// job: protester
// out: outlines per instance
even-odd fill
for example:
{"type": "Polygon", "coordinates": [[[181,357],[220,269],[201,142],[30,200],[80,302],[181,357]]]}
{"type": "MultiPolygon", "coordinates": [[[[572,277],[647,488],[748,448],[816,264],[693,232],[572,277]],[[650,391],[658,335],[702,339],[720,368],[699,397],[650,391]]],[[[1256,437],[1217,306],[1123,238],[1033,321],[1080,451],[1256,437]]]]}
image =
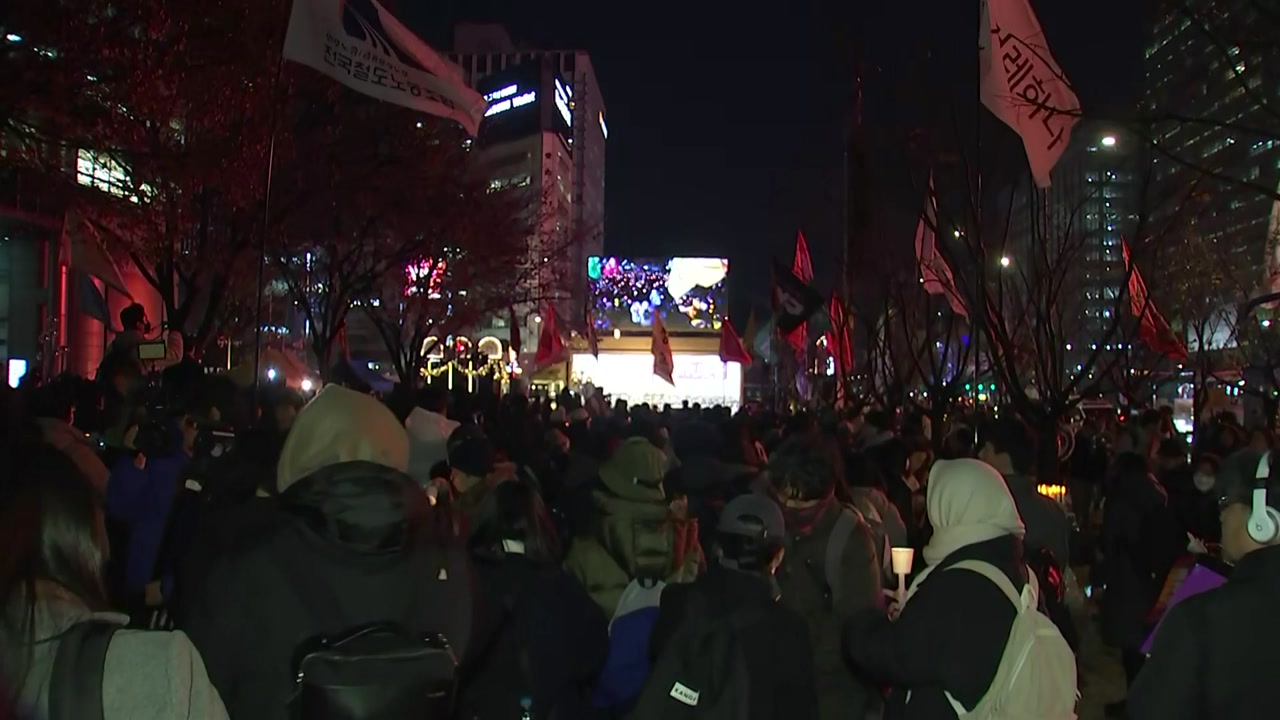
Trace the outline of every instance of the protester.
{"type": "Polygon", "coordinates": [[[1280,672],[1280,659],[1274,649],[1280,642],[1280,623],[1274,612],[1280,601],[1280,476],[1273,465],[1260,465],[1265,453],[1255,449],[1243,449],[1225,460],[1217,477],[1222,500],[1221,511],[1223,558],[1235,566],[1226,585],[1188,598],[1169,610],[1160,625],[1147,660],[1128,693],[1127,716],[1136,720],[1170,720],[1211,718],[1224,720],[1269,717],[1275,712],[1274,680],[1280,672]]]}
{"type": "Polygon", "coordinates": [[[842,717],[861,717],[878,705],[874,689],[849,672],[840,648],[840,629],[857,611],[881,605],[881,567],[870,527],[856,511],[841,505],[834,494],[839,472],[839,450],[810,433],[788,440],[771,455],[769,473],[775,491],[781,500],[788,536],[785,561],[778,575],[783,604],[797,612],[805,621],[814,651],[815,677],[820,714],[824,720],[842,717]]]}
{"type": "Polygon", "coordinates": [[[1070,546],[1071,524],[1062,505],[1037,491],[1038,441],[1028,426],[1020,420],[1007,416],[987,423],[981,430],[979,458],[996,469],[1005,480],[1026,528],[1024,543],[1027,556],[1041,549],[1051,552],[1060,573],[1070,566],[1070,546]]]}
{"type": "Polygon", "coordinates": [[[448,398],[444,391],[438,388],[425,388],[419,394],[416,406],[412,408],[404,422],[410,441],[410,475],[425,487],[431,480],[431,470],[437,463],[448,460],[447,444],[451,435],[461,424],[446,417],[448,398]]]}
{"type": "Polygon", "coordinates": [[[72,376],[64,376],[36,389],[31,395],[28,410],[40,429],[44,441],[68,456],[80,471],[91,483],[100,496],[105,496],[109,474],[108,468],[97,453],[98,448],[91,444],[88,434],[72,425],[73,413],[76,403],[79,380],[72,376]]]}
{"type": "Polygon", "coordinates": [[[111,472],[106,499],[109,514],[128,528],[128,540],[123,591],[127,602],[156,607],[162,604],[165,579],[158,576],[157,567],[175,499],[181,489],[201,424],[216,417],[216,411],[208,401],[192,399],[168,417],[133,426],[126,435],[125,445],[131,452],[119,456],[111,472]]]}
{"type": "Polygon", "coordinates": [[[697,524],[683,516],[683,507],[674,508],[662,485],[667,461],[665,455],[645,437],[631,437],[621,444],[599,470],[599,486],[591,493],[597,517],[590,535],[577,538],[570,548],[565,566],[583,585],[607,617],[613,617],[624,590],[633,579],[645,577],[674,582],[691,582],[697,575],[704,559],[697,538],[697,524]]]}
{"type": "Polygon", "coordinates": [[[283,514],[279,528],[255,544],[217,562],[193,605],[185,627],[205,657],[210,676],[235,720],[282,720],[287,717],[297,670],[292,663],[301,643],[316,636],[340,637],[371,623],[394,623],[411,636],[442,633],[457,657],[465,657],[470,647],[471,607],[468,571],[464,557],[428,543],[427,497],[407,473],[410,441],[393,414],[374,398],[339,386],[327,385],[299,415],[283,447],[276,484],[283,514]]]}
{"type": "MultiPolygon", "coordinates": [[[[785,719],[806,720],[819,718],[814,681],[813,654],[804,620],[794,611],[779,603],[779,590],[774,576],[784,556],[786,532],[783,514],[772,499],[755,493],[737,496],[724,507],[716,531],[716,558],[693,584],[671,586],[663,594],[658,619],[653,629],[650,650],[656,664],[683,663],[682,659],[664,657],[683,639],[711,630],[719,623],[731,622],[730,631],[737,637],[745,665],[750,720],[785,719]]],[[[698,668],[681,668],[676,672],[697,674],[698,668]]],[[[657,687],[662,695],[670,688],[657,687]]]]}
{"type": "MultiPolygon", "coordinates": [[[[1099,562],[1095,565],[1094,584],[1106,587],[1100,603],[1100,629],[1103,642],[1120,650],[1127,681],[1131,685],[1145,659],[1140,647],[1149,633],[1148,614],[1156,602],[1170,569],[1187,548],[1188,540],[1169,505],[1166,493],[1149,471],[1148,458],[1133,452],[1122,452],[1116,458],[1113,481],[1105,499],[1103,523],[1099,540],[1099,562]]],[[[1124,714],[1124,703],[1110,705],[1108,712],[1113,715],[1124,714]]]]}
{"type": "Polygon", "coordinates": [[[477,648],[463,669],[457,717],[469,720],[505,720],[519,717],[522,697],[530,697],[533,718],[583,718],[589,712],[587,688],[605,658],[608,636],[606,618],[578,583],[559,567],[558,544],[543,523],[545,513],[536,494],[526,483],[503,482],[492,489],[493,512],[478,525],[469,542],[477,580],[479,624],[473,646],[477,648]]]}
{"type": "Polygon", "coordinates": [[[936,462],[929,478],[927,513],[935,532],[922,554],[928,568],[914,580],[909,598],[892,622],[880,609],[870,609],[855,615],[844,630],[845,651],[856,666],[892,687],[886,706],[885,718],[958,718],[953,702],[972,710],[987,693],[1002,658],[1016,610],[997,585],[977,572],[947,569],[963,561],[980,561],[996,567],[1019,590],[1029,581],[1022,561],[1022,538],[1026,531],[1009,491],[996,469],[978,460],[962,459],[936,462]]]}
{"type": "Polygon", "coordinates": [[[183,633],[124,630],[128,617],[109,612],[103,570],[108,552],[101,501],[95,489],[66,456],[49,446],[17,445],[3,461],[5,486],[0,495],[0,611],[4,615],[0,627],[0,717],[97,717],[106,720],[221,720],[228,715],[207,674],[199,653],[183,633]],[[107,643],[98,655],[90,650],[97,641],[107,643]]]}

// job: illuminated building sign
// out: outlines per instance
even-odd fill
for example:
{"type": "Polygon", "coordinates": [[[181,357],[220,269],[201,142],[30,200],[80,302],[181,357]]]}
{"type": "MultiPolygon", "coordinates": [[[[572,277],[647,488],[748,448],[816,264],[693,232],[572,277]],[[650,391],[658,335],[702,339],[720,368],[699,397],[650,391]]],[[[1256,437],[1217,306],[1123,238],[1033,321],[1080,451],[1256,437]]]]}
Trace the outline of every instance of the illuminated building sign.
{"type": "Polygon", "coordinates": [[[556,108],[566,125],[572,126],[571,104],[572,102],[572,88],[568,85],[562,82],[558,77],[554,79],[555,90],[554,99],[556,108]]]}
{"type": "Polygon", "coordinates": [[[514,95],[518,92],[518,86],[513,84],[484,95],[484,99],[491,103],[508,98],[514,95]]]}
{"type": "MultiPolygon", "coordinates": [[[[521,107],[532,104],[536,101],[537,94],[535,90],[530,91],[501,100],[490,105],[485,114],[485,117],[491,117],[502,113],[512,109],[521,107]]],[[[505,88],[498,93],[504,92],[508,89],[514,89],[515,85],[509,88],[505,88]]]]}
{"type": "Polygon", "coordinates": [[[605,118],[601,110],[598,117],[599,125],[606,140],[608,136],[608,132],[606,123],[605,118]]]}

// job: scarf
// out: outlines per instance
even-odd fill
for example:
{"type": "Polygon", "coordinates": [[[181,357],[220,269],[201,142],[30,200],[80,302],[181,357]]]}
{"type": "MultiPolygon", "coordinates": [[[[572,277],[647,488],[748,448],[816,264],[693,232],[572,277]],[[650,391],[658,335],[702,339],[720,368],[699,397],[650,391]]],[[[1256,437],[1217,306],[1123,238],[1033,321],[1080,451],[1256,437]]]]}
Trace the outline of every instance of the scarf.
{"type": "Polygon", "coordinates": [[[1002,476],[988,464],[971,458],[936,462],[930,471],[926,503],[928,517],[934,528],[934,534],[922,552],[928,568],[917,576],[908,594],[908,599],[934,568],[938,567],[949,555],[962,548],[1006,535],[1025,537],[1025,528],[1002,476]]]}
{"type": "Polygon", "coordinates": [[[804,536],[811,535],[816,524],[825,516],[835,499],[833,490],[827,494],[824,498],[801,505],[792,500],[784,501],[783,508],[786,519],[786,529],[790,532],[804,536]]]}

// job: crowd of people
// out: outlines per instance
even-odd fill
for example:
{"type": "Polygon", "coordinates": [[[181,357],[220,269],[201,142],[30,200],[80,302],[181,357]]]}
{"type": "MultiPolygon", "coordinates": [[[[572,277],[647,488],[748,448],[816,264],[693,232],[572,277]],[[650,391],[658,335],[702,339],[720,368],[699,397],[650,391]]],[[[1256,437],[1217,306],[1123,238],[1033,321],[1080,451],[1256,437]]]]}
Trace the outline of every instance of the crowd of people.
{"type": "Polygon", "coordinates": [[[1280,501],[1269,470],[1270,437],[1215,420],[1190,449],[1169,431],[1168,417],[1149,412],[1125,425],[1088,423],[1061,471],[1072,491],[1065,503],[1036,491],[1045,456],[1034,433],[1013,417],[955,416],[935,432],[920,414],[871,409],[786,413],[588,403],[568,393],[553,399],[399,390],[386,397],[332,383],[307,400],[283,387],[266,387],[256,408],[245,393],[177,367],[149,395],[139,369],[122,362],[93,382],[64,377],[7,399],[0,523],[0,717],[280,720],[294,718],[614,719],[701,718],[795,719],[1075,717],[1081,624],[1097,622],[1105,642],[1121,651],[1131,693],[1108,712],[1136,718],[1245,718],[1269,713],[1268,672],[1277,668],[1268,605],[1280,599],[1280,501]],[[1235,571],[1227,585],[1173,607],[1146,648],[1168,579],[1189,558],[1235,571]],[[899,568],[893,550],[909,550],[915,563],[899,568]]]}

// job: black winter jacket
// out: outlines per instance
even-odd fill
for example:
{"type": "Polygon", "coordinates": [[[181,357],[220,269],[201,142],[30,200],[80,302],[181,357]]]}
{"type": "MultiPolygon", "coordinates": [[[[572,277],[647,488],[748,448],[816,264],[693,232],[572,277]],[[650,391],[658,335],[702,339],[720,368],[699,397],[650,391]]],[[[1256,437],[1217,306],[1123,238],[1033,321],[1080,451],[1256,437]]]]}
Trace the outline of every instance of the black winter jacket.
{"type": "Polygon", "coordinates": [[[466,654],[471,632],[470,578],[465,554],[427,545],[418,529],[425,525],[426,497],[408,475],[370,462],[348,462],[326,467],[297,482],[279,497],[283,513],[279,527],[256,543],[220,560],[212,569],[182,626],[195,643],[230,715],[238,720],[287,720],[287,701],[294,687],[294,652],[302,642],[319,635],[338,636],[357,626],[377,622],[396,622],[410,632],[443,634],[460,658],[466,654]]]}
{"type": "Polygon", "coordinates": [[[749,608],[759,609],[759,620],[741,634],[742,649],[750,682],[750,720],[817,720],[818,713],[813,656],[806,625],[799,615],[776,601],[771,583],[763,577],[723,567],[716,563],[691,584],[672,584],[664,588],[658,618],[651,634],[650,653],[655,658],[659,657],[685,620],[691,597],[700,594],[707,607],[722,608],[725,614],[749,608]]]}
{"type": "Polygon", "coordinates": [[[961,570],[947,572],[948,567],[963,560],[979,560],[990,563],[1005,573],[1019,590],[1027,581],[1020,540],[1010,535],[961,548],[951,554],[927,577],[895,621],[890,622],[882,611],[867,611],[854,617],[845,630],[845,649],[854,664],[893,688],[885,707],[884,720],[949,720],[957,717],[943,692],[948,692],[966,708],[973,708],[987,692],[1002,657],[1017,610],[996,584],[977,573],[961,570]]]}
{"type": "Polygon", "coordinates": [[[1280,675],[1280,619],[1274,610],[1280,606],[1280,547],[1269,547],[1247,554],[1234,569],[1227,585],[1187,599],[1170,610],[1159,627],[1150,656],[1128,694],[1127,707],[1129,717],[1138,720],[1201,720],[1240,720],[1277,716],[1275,681],[1280,675]]]}
{"type": "Polygon", "coordinates": [[[520,717],[522,696],[532,699],[532,717],[554,720],[573,720],[589,716],[589,684],[604,661],[608,645],[608,620],[578,583],[556,563],[538,563],[522,555],[473,552],[475,573],[477,622],[473,651],[461,670],[462,683],[458,703],[457,720],[507,720],[520,717]]]}

